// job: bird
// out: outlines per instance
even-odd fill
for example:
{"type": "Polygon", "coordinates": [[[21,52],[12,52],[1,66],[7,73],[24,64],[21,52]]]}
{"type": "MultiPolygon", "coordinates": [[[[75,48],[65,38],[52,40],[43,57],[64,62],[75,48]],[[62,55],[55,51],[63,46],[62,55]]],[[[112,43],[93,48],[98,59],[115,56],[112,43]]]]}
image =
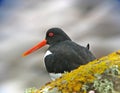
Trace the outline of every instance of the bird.
{"type": "Polygon", "coordinates": [[[23,53],[23,56],[26,56],[39,49],[46,45],[50,45],[49,46],[44,56],[44,61],[46,68],[46,69],[48,72],[52,80],[56,80],[54,79],[61,77],[64,73],[69,72],[70,72],[75,69],[76,69],[80,66],[86,64],[91,61],[92,61],[97,58],[93,55],[89,49],[89,45],[88,43],[86,47],[85,47],[78,44],[72,41],[68,35],[60,28],[54,27],[55,28],[51,28],[46,32],[46,36],[45,39],[33,47],[31,48],[27,51],[23,53]]]}

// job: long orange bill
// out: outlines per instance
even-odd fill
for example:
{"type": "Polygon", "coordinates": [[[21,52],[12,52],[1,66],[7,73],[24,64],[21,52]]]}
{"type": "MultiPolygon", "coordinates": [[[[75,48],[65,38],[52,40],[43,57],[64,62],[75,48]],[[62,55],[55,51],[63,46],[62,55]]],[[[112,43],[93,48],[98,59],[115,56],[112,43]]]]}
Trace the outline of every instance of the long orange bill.
{"type": "Polygon", "coordinates": [[[46,45],[47,41],[48,40],[43,40],[43,41],[39,43],[32,48],[27,51],[24,53],[23,52],[23,56],[26,56],[37,50],[42,47],[46,45]]]}

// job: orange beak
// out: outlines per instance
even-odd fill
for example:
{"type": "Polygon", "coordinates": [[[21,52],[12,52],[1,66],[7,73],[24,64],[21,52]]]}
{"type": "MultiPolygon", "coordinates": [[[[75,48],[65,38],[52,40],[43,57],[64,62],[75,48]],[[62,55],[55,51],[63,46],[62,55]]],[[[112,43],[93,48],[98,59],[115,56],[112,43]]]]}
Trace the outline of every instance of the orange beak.
{"type": "Polygon", "coordinates": [[[43,41],[39,43],[24,53],[23,52],[23,56],[26,56],[37,50],[42,47],[46,45],[47,41],[48,40],[43,40],[43,41]]]}

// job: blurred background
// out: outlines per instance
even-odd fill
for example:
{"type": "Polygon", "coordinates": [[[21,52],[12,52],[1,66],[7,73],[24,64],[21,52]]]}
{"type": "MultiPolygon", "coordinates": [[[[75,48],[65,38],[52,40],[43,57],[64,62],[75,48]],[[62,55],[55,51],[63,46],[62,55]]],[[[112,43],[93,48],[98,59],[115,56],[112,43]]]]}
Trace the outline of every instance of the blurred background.
{"type": "Polygon", "coordinates": [[[32,54],[26,57],[21,56],[23,52],[27,50],[33,46],[37,43],[44,39],[46,31],[50,28],[55,27],[59,27],[63,29],[71,38],[74,41],[81,45],[86,46],[89,42],[90,46],[90,49],[98,59],[99,58],[120,49],[120,4],[119,0],[0,0],[0,93],[23,93],[26,88],[34,87],[38,88],[43,85],[50,80],[43,63],[43,58],[44,54],[48,47],[47,46],[32,54]]]}

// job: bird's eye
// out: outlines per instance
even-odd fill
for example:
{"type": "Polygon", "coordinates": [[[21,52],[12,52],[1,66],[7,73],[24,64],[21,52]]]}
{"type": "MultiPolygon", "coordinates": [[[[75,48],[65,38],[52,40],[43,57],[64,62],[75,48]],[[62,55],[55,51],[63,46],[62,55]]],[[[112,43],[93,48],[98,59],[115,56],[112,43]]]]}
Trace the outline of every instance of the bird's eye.
{"type": "Polygon", "coordinates": [[[49,37],[53,37],[54,35],[53,31],[52,33],[51,31],[48,35],[49,37]]]}

